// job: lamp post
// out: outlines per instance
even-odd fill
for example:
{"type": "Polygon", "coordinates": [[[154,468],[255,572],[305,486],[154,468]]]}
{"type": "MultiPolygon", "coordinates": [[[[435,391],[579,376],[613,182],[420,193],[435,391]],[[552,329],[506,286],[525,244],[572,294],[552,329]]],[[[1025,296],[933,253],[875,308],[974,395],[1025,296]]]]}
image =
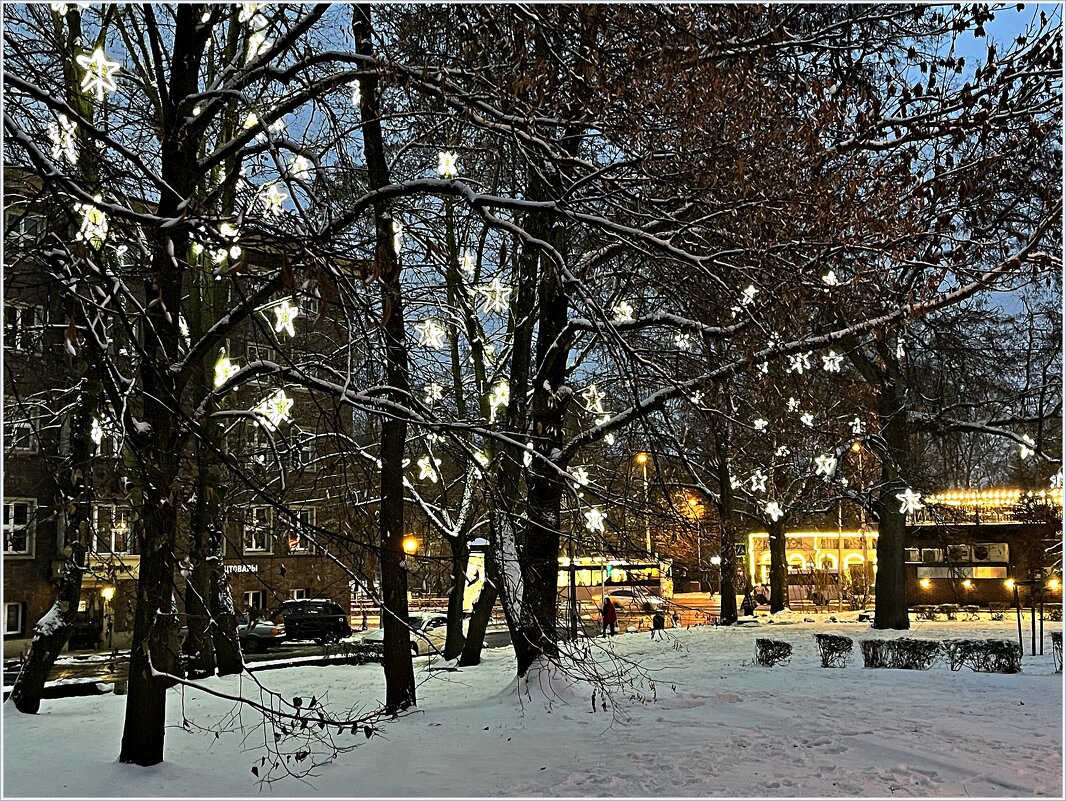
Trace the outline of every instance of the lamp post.
{"type": "Polygon", "coordinates": [[[636,456],[636,461],[642,466],[644,493],[644,510],[645,528],[646,550],[650,556],[652,553],[652,545],[650,529],[650,521],[648,508],[649,496],[649,486],[648,479],[647,464],[650,458],[648,454],[644,452],[639,452],[636,456]]]}
{"type": "Polygon", "coordinates": [[[700,586],[701,592],[704,585],[704,572],[702,566],[702,536],[701,515],[699,507],[699,500],[691,496],[687,496],[686,501],[689,508],[689,512],[695,521],[696,527],[697,564],[700,586]]]}
{"type": "Polygon", "coordinates": [[[101,589],[101,595],[104,602],[104,607],[107,639],[108,643],[108,650],[112,650],[113,625],[111,604],[115,593],[115,586],[106,586],[101,589]]]}

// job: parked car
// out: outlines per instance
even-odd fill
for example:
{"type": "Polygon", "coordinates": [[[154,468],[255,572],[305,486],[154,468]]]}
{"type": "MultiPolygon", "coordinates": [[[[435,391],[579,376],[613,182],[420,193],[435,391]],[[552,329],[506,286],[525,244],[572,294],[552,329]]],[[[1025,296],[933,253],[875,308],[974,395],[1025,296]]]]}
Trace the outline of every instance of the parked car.
{"type": "Polygon", "coordinates": [[[283,602],[276,613],[283,619],[286,640],[312,640],[320,644],[335,642],[350,635],[352,631],[347,615],[340,605],[328,599],[302,599],[283,602]]]}
{"type": "MultiPolygon", "coordinates": [[[[408,625],[410,629],[411,650],[414,655],[433,653],[441,653],[445,643],[447,634],[447,616],[441,613],[422,612],[409,614],[408,619],[408,625]]],[[[380,628],[365,636],[361,641],[372,649],[380,651],[383,647],[384,629],[380,628]]]]}
{"type": "Polygon", "coordinates": [[[255,622],[237,625],[237,633],[242,650],[249,653],[254,653],[267,650],[270,646],[282,644],[287,638],[286,629],[283,623],[275,622],[269,619],[264,619],[255,622]]]}
{"type": "Polygon", "coordinates": [[[668,602],[663,598],[636,587],[610,589],[604,594],[597,597],[597,606],[602,608],[604,598],[609,598],[618,610],[630,612],[653,612],[663,610],[668,606],[668,602]]]}

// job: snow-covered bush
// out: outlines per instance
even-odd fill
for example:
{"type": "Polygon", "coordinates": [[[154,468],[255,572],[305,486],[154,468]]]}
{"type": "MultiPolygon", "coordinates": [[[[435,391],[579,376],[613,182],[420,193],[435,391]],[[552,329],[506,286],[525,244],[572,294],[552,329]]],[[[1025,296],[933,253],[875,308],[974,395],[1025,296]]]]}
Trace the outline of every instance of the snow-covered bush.
{"type": "Polygon", "coordinates": [[[1051,631],[1052,649],[1056,673],[1061,673],[1063,668],[1062,635],[1062,631],[1051,631]]]}
{"type": "Polygon", "coordinates": [[[869,668],[887,668],[892,666],[894,659],[893,641],[885,640],[862,640],[859,645],[863,655],[864,667],[869,668]]]}
{"type": "Polygon", "coordinates": [[[792,645],[788,643],[764,638],[755,639],[756,649],[755,664],[762,666],[771,667],[779,663],[787,663],[792,654],[792,645]]]}
{"type": "Polygon", "coordinates": [[[815,638],[817,642],[821,658],[822,667],[844,667],[853,647],[853,641],[850,637],[828,634],[816,634],[815,638]]]}
{"type": "Polygon", "coordinates": [[[1021,646],[1013,641],[992,639],[983,639],[979,640],[952,640],[944,643],[944,649],[951,670],[957,671],[964,665],[976,672],[1007,673],[1015,673],[1021,671],[1021,646]]]}
{"type": "Polygon", "coordinates": [[[917,670],[927,670],[934,664],[941,652],[941,644],[937,641],[908,638],[900,638],[892,642],[894,652],[891,667],[902,669],[917,670]]]}

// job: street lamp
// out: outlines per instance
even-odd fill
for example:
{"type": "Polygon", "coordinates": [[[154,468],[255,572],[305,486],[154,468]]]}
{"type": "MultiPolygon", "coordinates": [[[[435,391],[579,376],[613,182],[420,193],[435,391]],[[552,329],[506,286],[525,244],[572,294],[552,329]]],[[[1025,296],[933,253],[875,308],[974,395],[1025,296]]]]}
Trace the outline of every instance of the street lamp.
{"type": "Polygon", "coordinates": [[[418,550],[419,542],[417,538],[413,535],[409,535],[404,538],[402,546],[404,551],[408,554],[413,554],[418,550]]]}
{"type": "Polygon", "coordinates": [[[644,498],[645,533],[646,541],[646,550],[650,555],[652,552],[652,545],[650,529],[650,522],[648,506],[649,498],[649,488],[647,466],[651,456],[644,452],[638,452],[635,457],[636,461],[641,465],[643,474],[644,498]]]}
{"type": "Polygon", "coordinates": [[[701,592],[704,584],[704,577],[702,565],[702,535],[700,503],[699,499],[690,495],[686,495],[686,500],[690,514],[696,523],[697,565],[701,592]]]}

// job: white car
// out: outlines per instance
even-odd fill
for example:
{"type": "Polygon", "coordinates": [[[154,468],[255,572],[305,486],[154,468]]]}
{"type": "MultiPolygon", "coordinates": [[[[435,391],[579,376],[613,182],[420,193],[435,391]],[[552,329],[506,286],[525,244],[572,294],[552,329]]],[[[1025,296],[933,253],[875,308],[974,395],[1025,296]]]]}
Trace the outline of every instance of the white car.
{"type": "MultiPolygon", "coordinates": [[[[447,614],[433,612],[410,613],[408,617],[408,626],[410,627],[411,649],[414,655],[433,653],[438,654],[442,652],[447,636],[447,614]]],[[[383,647],[384,629],[380,628],[363,637],[362,642],[375,650],[379,650],[383,647]]]]}
{"type": "Polygon", "coordinates": [[[597,605],[602,608],[604,598],[609,598],[617,609],[629,612],[654,612],[664,610],[669,603],[663,598],[636,587],[630,588],[617,588],[609,590],[597,598],[597,605]]]}

